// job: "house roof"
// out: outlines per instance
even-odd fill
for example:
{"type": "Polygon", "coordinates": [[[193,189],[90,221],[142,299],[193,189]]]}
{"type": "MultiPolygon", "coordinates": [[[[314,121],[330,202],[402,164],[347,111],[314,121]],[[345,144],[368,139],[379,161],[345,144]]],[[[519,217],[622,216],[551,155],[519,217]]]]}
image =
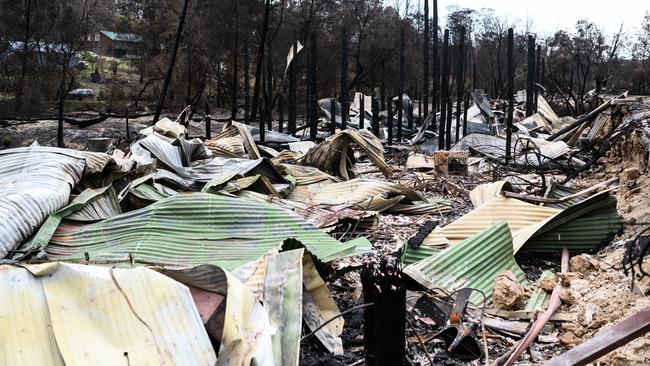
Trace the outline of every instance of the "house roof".
{"type": "Polygon", "coordinates": [[[123,42],[141,42],[143,41],[143,37],[139,35],[128,33],[118,33],[110,31],[101,31],[99,32],[105,35],[105,36],[114,41],[123,42]]]}

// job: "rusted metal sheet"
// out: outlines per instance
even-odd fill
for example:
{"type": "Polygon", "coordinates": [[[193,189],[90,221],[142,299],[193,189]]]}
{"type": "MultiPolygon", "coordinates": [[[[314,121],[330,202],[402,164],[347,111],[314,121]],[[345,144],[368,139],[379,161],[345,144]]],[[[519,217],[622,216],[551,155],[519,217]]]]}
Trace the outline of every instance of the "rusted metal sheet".
{"type": "Polygon", "coordinates": [[[620,322],[604,330],[594,337],[553,359],[545,364],[547,366],[553,366],[576,365],[574,366],[586,365],[592,362],[614,350],[647,333],[650,332],[650,306],[636,314],[631,316],[620,322]]]}

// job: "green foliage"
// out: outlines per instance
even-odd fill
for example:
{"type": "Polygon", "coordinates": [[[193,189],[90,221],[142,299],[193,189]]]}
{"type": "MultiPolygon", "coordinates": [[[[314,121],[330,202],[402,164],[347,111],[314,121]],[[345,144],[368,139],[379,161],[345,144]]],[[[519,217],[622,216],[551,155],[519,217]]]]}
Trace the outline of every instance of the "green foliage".
{"type": "Polygon", "coordinates": [[[3,136],[0,139],[0,144],[5,147],[9,147],[11,145],[12,141],[12,140],[11,136],[7,135],[3,136]]]}

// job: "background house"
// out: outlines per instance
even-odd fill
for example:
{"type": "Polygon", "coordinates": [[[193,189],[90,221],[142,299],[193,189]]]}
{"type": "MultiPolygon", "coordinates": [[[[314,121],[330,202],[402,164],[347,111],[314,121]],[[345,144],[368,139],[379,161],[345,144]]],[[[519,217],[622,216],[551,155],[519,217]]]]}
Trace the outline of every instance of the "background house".
{"type": "Polygon", "coordinates": [[[135,48],[143,42],[143,37],[139,35],[128,33],[118,33],[110,31],[100,31],[99,38],[98,53],[102,55],[116,57],[122,57],[136,53],[135,48]]]}

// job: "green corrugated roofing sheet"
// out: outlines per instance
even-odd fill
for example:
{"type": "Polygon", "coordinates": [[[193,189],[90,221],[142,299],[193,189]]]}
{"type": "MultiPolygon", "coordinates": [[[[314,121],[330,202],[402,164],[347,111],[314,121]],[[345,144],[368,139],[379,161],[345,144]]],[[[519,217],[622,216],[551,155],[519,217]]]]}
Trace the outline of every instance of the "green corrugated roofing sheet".
{"type": "Polygon", "coordinates": [[[568,247],[572,254],[594,250],[609,240],[623,229],[623,219],[618,213],[616,200],[609,192],[603,191],[565,209],[545,223],[525,244],[521,249],[525,252],[546,253],[559,253],[564,246],[568,247]]]}
{"type": "Polygon", "coordinates": [[[405,265],[409,265],[420,261],[428,258],[440,252],[442,250],[438,248],[424,246],[420,246],[414,249],[408,246],[408,244],[404,243],[402,256],[401,257],[402,263],[405,265]]]}
{"type": "MultiPolygon", "coordinates": [[[[500,271],[509,270],[513,272],[521,284],[526,282],[525,274],[517,264],[514,258],[512,238],[508,225],[504,222],[500,222],[487,229],[426,259],[404,268],[404,272],[419,283],[431,289],[439,288],[448,292],[452,292],[461,288],[469,287],[483,291],[487,298],[488,303],[491,301],[494,280],[500,271]]],[[[476,291],[471,294],[470,301],[477,305],[483,303],[483,297],[476,291]]]]}
{"type": "Polygon", "coordinates": [[[91,260],[128,260],[131,254],[136,261],[148,262],[177,267],[187,267],[203,264],[214,264],[230,270],[256,259],[270,250],[280,247],[286,238],[295,238],[320,260],[325,262],[358,252],[359,241],[342,243],[314,227],[301,217],[266,203],[205,193],[191,193],[167,198],[141,209],[113,217],[98,223],[87,225],[60,225],[45,248],[50,259],[82,260],[87,252],[91,260]]]}
{"type": "Polygon", "coordinates": [[[128,33],[120,33],[109,31],[101,31],[102,35],[103,34],[110,39],[114,41],[123,42],[139,42],[143,41],[143,37],[139,35],[128,33]]]}

